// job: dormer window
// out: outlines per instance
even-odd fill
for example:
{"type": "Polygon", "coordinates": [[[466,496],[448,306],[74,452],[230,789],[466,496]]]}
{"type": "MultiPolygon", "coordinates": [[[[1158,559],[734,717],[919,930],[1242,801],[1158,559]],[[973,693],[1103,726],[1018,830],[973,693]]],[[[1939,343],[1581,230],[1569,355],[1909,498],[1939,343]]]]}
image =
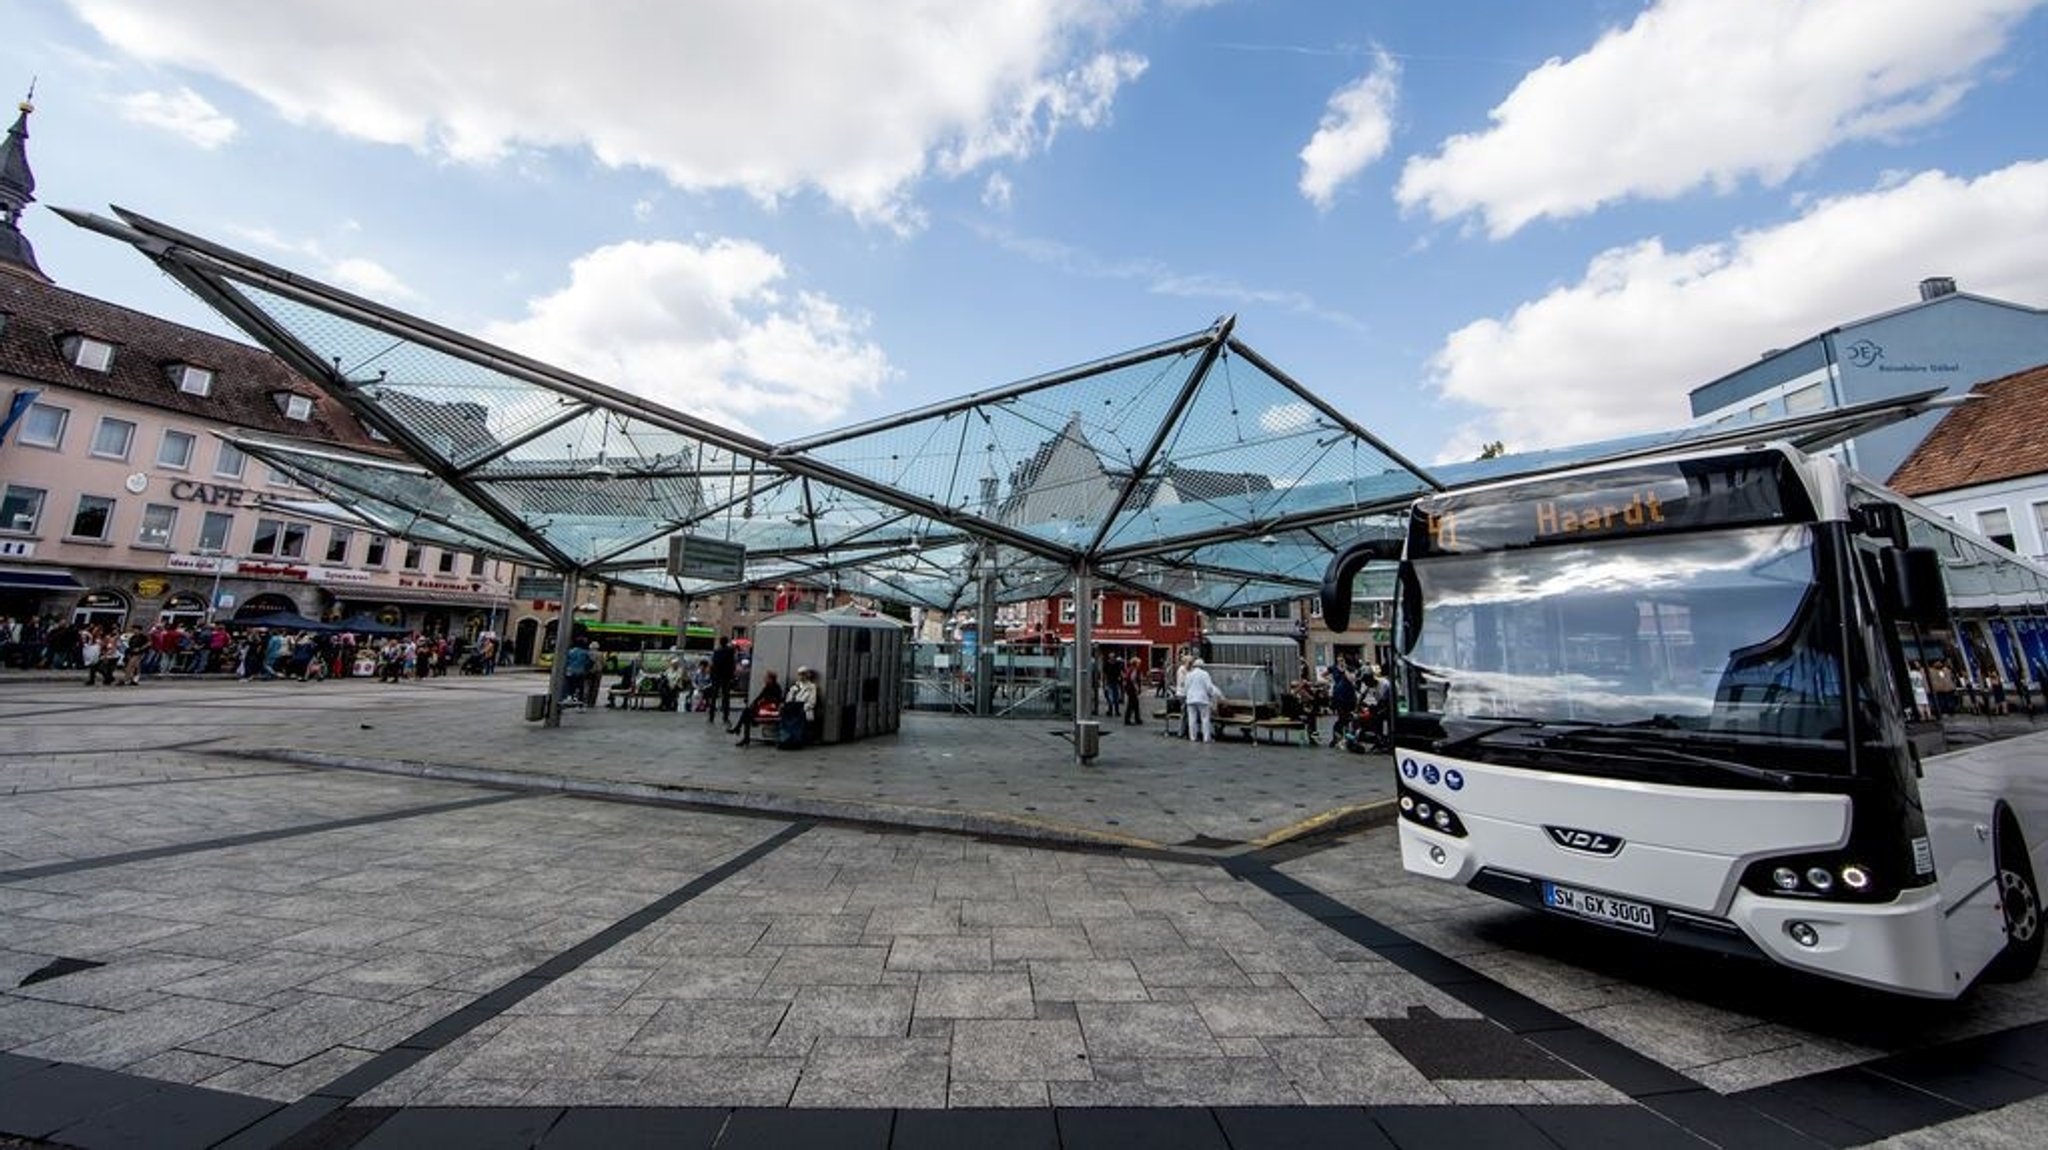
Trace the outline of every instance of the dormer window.
{"type": "Polygon", "coordinates": [[[72,334],[63,338],[61,346],[66,361],[83,369],[104,373],[110,370],[114,347],[111,343],[81,334],[72,334]]]}
{"type": "Polygon", "coordinates": [[[167,369],[167,373],[173,385],[179,392],[201,397],[209,396],[214,380],[214,372],[210,369],[182,363],[173,363],[167,369]]]}
{"type": "Polygon", "coordinates": [[[290,392],[277,392],[272,394],[281,411],[288,419],[299,422],[304,422],[310,419],[313,409],[313,401],[310,397],[290,392]]]}

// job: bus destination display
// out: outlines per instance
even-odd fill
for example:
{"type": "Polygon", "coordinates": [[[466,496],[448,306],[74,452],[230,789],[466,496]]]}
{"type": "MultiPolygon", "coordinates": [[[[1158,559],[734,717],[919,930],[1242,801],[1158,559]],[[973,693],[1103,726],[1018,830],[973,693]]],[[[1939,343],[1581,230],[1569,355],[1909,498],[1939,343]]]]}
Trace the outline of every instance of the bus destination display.
{"type": "Polygon", "coordinates": [[[1409,549],[1410,557],[1510,549],[1596,538],[1613,538],[1716,526],[1733,526],[1786,520],[1809,505],[1804,493],[1782,466],[1782,457],[1744,457],[1732,460],[1687,461],[1524,484],[1507,491],[1452,494],[1422,501],[1414,511],[1409,549]]]}

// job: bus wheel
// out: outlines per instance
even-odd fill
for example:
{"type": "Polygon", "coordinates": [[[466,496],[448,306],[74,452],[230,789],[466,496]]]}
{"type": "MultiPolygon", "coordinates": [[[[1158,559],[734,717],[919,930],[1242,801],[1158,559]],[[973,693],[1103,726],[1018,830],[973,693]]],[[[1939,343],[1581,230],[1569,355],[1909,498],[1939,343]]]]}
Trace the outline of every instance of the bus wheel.
{"type": "Polygon", "coordinates": [[[2033,973],[2043,957],[2044,942],[2048,942],[2038,890],[2027,859],[2026,848],[2016,829],[2008,827],[1999,837],[1998,864],[1998,888],[2007,939],[2005,948],[1991,966],[1989,973],[1998,980],[2020,980],[2033,973]]]}

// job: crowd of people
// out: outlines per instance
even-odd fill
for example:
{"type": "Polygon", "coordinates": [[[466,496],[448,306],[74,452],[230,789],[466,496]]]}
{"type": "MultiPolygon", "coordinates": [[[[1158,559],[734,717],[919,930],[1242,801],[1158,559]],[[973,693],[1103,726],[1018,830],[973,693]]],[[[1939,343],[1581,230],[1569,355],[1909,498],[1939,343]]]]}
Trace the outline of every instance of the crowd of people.
{"type": "Polygon", "coordinates": [[[85,684],[133,685],[151,677],[230,673],[242,680],[288,679],[310,681],[370,674],[385,682],[445,676],[452,666],[470,673],[490,674],[498,664],[499,648],[496,637],[487,633],[475,644],[447,635],[359,636],[352,632],[299,631],[204,622],[188,626],[175,621],[160,621],[150,626],[74,623],[44,619],[0,618],[0,666],[16,669],[83,672],[85,684]]]}
{"type": "MultiPolygon", "coordinates": [[[[1326,744],[1319,722],[1325,714],[1331,718],[1327,747],[1358,752],[1385,752],[1392,748],[1393,683],[1373,668],[1364,665],[1354,656],[1345,656],[1330,665],[1305,670],[1287,688],[1278,710],[1283,717],[1300,721],[1309,746],[1326,744]]],[[[1180,714],[1180,732],[1192,741],[1203,742],[1214,739],[1215,708],[1225,701],[1202,659],[1189,652],[1159,684],[1159,695],[1169,699],[1168,714],[1180,714]]],[[[1131,672],[1135,659],[1113,678],[1121,689],[1109,698],[1113,709],[1123,706],[1126,724],[1135,722],[1138,682],[1131,672]]]]}
{"type": "MultiPolygon", "coordinates": [[[[724,722],[728,734],[740,735],[737,746],[750,746],[757,726],[772,726],[777,749],[797,749],[819,741],[822,716],[818,707],[822,698],[817,672],[799,666],[791,683],[784,685],[775,671],[765,670],[761,685],[750,698],[744,694],[751,672],[748,655],[726,637],[712,652],[687,668],[681,656],[670,656],[661,666],[648,668],[635,658],[621,663],[618,678],[607,693],[607,706],[643,693],[658,699],[656,710],[706,714],[706,724],[724,722]],[[737,720],[733,710],[736,699],[742,702],[737,720]]],[[[604,684],[601,656],[586,638],[575,638],[563,660],[563,689],[558,705],[571,708],[592,708],[604,684]]]]}

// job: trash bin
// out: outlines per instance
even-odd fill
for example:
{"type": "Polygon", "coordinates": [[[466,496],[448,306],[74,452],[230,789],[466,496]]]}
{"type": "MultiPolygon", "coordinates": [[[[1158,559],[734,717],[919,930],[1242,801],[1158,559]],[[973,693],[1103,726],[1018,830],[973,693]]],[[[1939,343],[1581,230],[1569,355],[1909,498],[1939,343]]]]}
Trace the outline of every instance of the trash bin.
{"type": "Polygon", "coordinates": [[[1101,726],[1098,721],[1081,720],[1075,723],[1074,741],[1077,757],[1085,763],[1098,756],[1100,748],[1101,726]]]}
{"type": "Polygon", "coordinates": [[[549,698],[547,693],[529,694],[525,700],[525,708],[524,717],[526,721],[535,722],[543,721],[547,718],[549,698]]]}

